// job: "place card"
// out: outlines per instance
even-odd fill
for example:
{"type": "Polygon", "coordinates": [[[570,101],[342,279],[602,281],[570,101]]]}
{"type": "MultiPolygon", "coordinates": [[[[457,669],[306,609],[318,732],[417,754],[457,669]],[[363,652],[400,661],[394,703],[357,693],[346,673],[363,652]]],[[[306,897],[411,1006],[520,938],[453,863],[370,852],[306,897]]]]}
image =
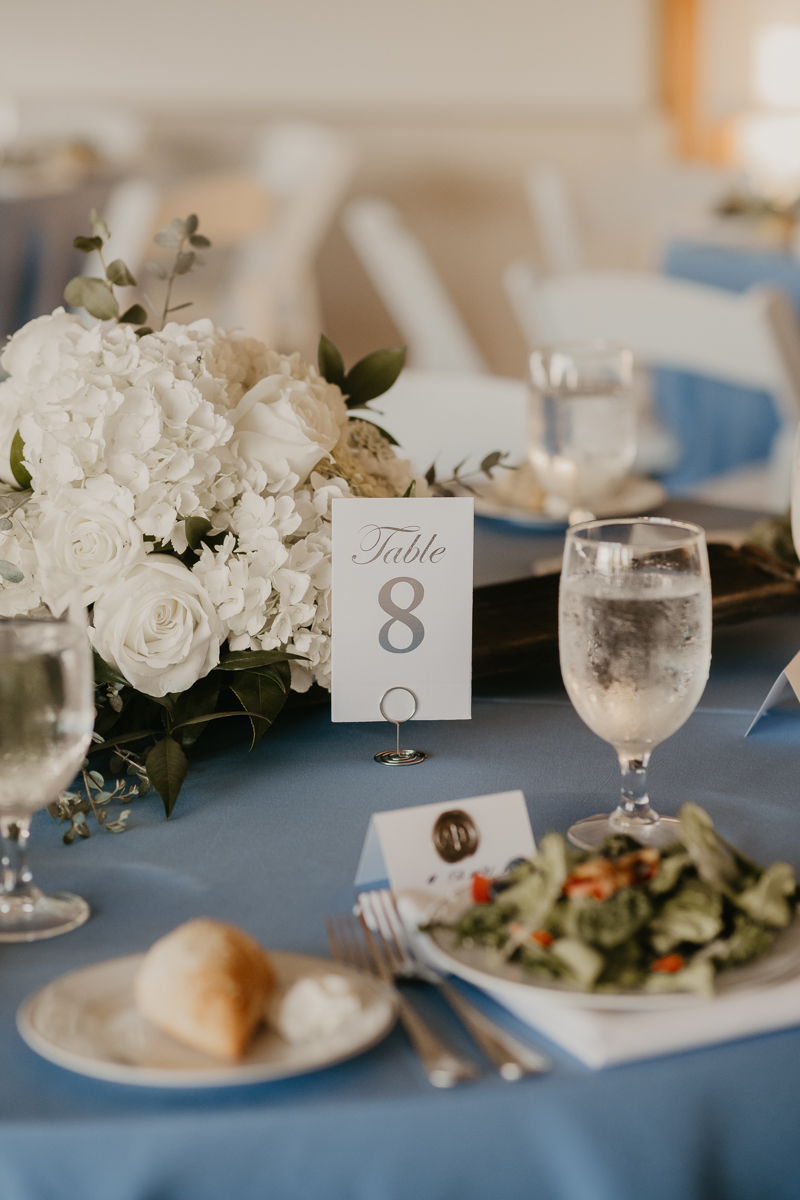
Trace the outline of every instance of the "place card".
{"type": "Polygon", "coordinates": [[[524,796],[520,790],[372,814],[355,878],[356,887],[388,881],[393,890],[421,887],[431,891],[446,894],[467,883],[475,873],[493,877],[501,874],[513,859],[534,855],[535,844],[524,796]]]}
{"type": "MultiPolygon", "coordinates": [[[[473,499],[460,498],[342,498],[332,501],[332,721],[382,721],[381,700],[391,688],[409,689],[416,699],[415,720],[469,719],[471,715],[471,671],[473,560],[473,499]]],[[[407,719],[412,709],[398,714],[386,710],[390,719],[407,719]]]]}
{"type": "Polygon", "coordinates": [[[748,736],[763,715],[777,704],[786,690],[787,686],[790,687],[796,699],[800,702],[800,652],[798,652],[778,677],[765,699],[747,730],[745,736],[748,736]]]}

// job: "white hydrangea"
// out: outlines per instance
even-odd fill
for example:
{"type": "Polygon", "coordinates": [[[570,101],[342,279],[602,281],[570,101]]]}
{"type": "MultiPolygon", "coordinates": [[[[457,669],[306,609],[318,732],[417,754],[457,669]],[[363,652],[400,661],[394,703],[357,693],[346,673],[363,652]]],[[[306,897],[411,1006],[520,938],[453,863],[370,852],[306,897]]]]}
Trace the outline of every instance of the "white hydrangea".
{"type": "Polygon", "coordinates": [[[37,564],[81,577],[86,603],[95,605],[94,642],[138,689],[153,695],[187,687],[211,668],[225,639],[231,649],[286,649],[304,657],[292,665],[292,687],[303,692],[314,682],[330,687],[330,503],[334,497],[402,495],[411,481],[410,470],[367,422],[350,420],[341,392],[295,355],[281,355],[251,337],[218,330],[206,319],[137,338],[131,326],[106,321],[87,329],[78,317],[60,310],[29,323],[10,340],[0,358],[9,378],[0,384],[0,482],[13,484],[8,452],[19,428],[34,495],[15,513],[10,530],[0,531],[0,557],[23,573],[24,581],[0,586],[0,615],[26,611],[39,603],[37,564]],[[209,521],[214,544],[202,543],[192,569],[162,555],[187,551],[187,518],[209,521]],[[159,639],[151,656],[141,639],[159,639]],[[148,611],[140,626],[138,592],[148,611]]]}

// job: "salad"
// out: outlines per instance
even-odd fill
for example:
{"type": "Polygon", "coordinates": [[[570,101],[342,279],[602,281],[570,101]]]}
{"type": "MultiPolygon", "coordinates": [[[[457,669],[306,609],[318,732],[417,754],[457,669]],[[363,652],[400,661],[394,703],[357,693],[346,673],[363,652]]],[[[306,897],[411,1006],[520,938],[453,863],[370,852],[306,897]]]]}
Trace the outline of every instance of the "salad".
{"type": "Polygon", "coordinates": [[[763,870],[717,834],[710,817],[702,808],[687,802],[679,812],[679,841],[660,851],[622,835],[609,837],[598,851],[578,852],[557,833],[544,835],[533,859],[516,861],[501,878],[472,877],[472,904],[454,924],[435,923],[425,929],[449,929],[459,947],[486,946],[499,961],[519,963],[534,980],[576,990],[603,992],[638,991],[649,993],[687,991],[710,996],[716,972],[747,962],[769,951],[778,932],[792,921],[798,896],[794,871],[788,863],[776,862],[763,870]]]}

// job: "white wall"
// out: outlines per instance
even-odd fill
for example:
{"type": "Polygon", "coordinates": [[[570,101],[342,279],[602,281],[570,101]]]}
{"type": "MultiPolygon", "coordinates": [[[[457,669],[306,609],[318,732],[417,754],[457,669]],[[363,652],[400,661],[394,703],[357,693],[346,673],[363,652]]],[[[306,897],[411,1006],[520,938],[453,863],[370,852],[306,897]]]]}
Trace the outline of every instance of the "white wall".
{"type": "Polygon", "coordinates": [[[272,109],[315,109],[324,104],[340,111],[367,103],[386,108],[554,109],[624,111],[645,107],[653,101],[653,0],[0,0],[0,91],[20,96],[98,97],[134,103],[150,112],[165,103],[182,108],[254,105],[272,109]]]}

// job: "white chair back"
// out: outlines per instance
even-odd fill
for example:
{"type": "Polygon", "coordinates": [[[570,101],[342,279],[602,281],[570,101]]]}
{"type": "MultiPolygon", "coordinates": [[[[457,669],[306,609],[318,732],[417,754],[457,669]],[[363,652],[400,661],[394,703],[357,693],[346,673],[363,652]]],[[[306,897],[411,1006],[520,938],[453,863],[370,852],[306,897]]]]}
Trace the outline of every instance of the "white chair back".
{"type": "Polygon", "coordinates": [[[534,164],[526,172],[524,181],[527,200],[536,230],[540,249],[546,270],[554,274],[579,270],[585,266],[585,257],[582,242],[565,178],[559,168],[551,164],[534,164]]]}
{"type": "Polygon", "coordinates": [[[350,241],[381,299],[408,346],[411,364],[420,370],[467,372],[484,372],[487,366],[420,243],[403,225],[396,208],[380,199],[366,198],[350,202],[343,212],[343,225],[350,241]]]}

